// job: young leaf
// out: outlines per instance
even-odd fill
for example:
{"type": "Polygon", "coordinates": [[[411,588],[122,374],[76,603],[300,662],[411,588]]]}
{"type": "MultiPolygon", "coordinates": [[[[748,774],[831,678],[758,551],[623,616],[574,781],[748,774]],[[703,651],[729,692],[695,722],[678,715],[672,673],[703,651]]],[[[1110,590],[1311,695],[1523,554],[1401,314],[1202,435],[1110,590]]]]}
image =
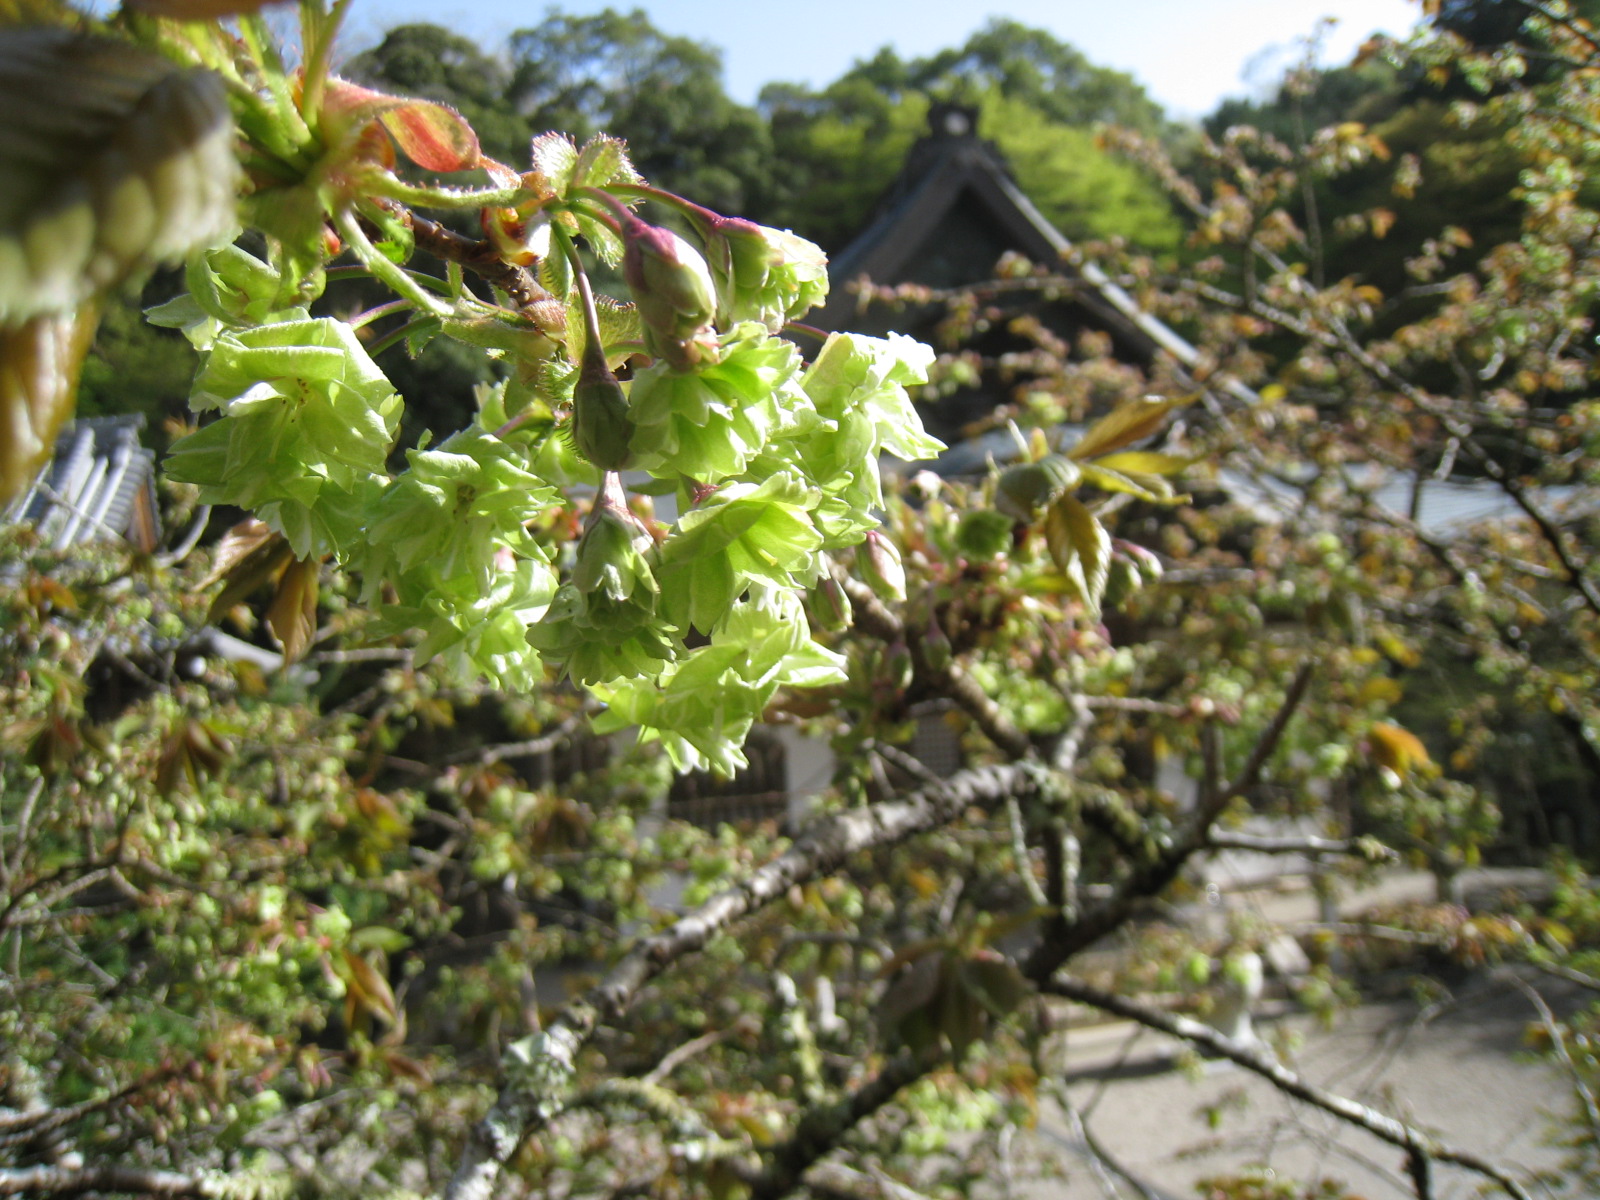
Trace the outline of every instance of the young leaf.
{"type": "Polygon", "coordinates": [[[1091,426],[1077,444],[1068,451],[1069,457],[1080,461],[1111,453],[1154,434],[1171,411],[1188,401],[1151,396],[1124,402],[1091,426]]]}
{"type": "Polygon", "coordinates": [[[1046,514],[1044,530],[1047,546],[1053,560],[1094,619],[1099,620],[1101,600],[1107,583],[1111,554],[1110,537],[1098,520],[1082,502],[1068,494],[1057,499],[1046,514]]]}
{"type": "Polygon", "coordinates": [[[316,607],[321,561],[313,559],[291,561],[279,578],[277,591],[266,615],[267,624],[282,645],[285,664],[298,660],[310,645],[316,630],[316,607]]]}

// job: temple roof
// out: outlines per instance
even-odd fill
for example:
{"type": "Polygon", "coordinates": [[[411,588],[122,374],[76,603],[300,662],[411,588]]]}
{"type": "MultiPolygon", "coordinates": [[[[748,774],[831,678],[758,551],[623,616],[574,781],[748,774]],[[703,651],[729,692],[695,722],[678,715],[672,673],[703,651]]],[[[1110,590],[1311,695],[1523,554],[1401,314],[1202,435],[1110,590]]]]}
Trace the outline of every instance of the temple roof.
{"type": "Polygon", "coordinates": [[[1001,255],[1011,251],[1083,285],[1071,300],[1090,322],[1110,333],[1125,351],[1146,360],[1160,348],[1187,365],[1197,358],[1194,348],[1159,320],[1141,311],[1133,298],[1092,263],[1075,263],[1072,245],[1019,188],[999,148],[977,135],[977,109],[943,102],[930,107],[930,131],[912,147],[901,170],[880,201],[866,228],[832,259],[830,299],[813,321],[822,328],[835,329],[854,324],[855,297],[846,286],[864,277],[878,285],[921,284],[936,288],[956,288],[991,280],[1001,255]]]}

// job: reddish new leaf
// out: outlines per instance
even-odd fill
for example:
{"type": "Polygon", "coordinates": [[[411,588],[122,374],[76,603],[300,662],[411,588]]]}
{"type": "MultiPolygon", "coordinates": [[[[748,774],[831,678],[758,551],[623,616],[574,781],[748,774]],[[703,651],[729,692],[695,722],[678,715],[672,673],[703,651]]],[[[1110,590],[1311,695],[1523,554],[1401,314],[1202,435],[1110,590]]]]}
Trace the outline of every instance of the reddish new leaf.
{"type": "Polygon", "coordinates": [[[320,561],[316,559],[292,561],[285,569],[279,580],[277,590],[266,617],[267,623],[282,645],[285,662],[293,662],[302,656],[315,635],[316,607],[320,561]]]}
{"type": "Polygon", "coordinates": [[[382,159],[367,140],[368,127],[376,122],[411,161],[432,172],[455,172],[480,166],[481,156],[477,135],[458,111],[443,104],[386,94],[339,78],[329,79],[321,111],[322,122],[334,134],[347,137],[358,147],[357,156],[368,162],[382,159]]]}

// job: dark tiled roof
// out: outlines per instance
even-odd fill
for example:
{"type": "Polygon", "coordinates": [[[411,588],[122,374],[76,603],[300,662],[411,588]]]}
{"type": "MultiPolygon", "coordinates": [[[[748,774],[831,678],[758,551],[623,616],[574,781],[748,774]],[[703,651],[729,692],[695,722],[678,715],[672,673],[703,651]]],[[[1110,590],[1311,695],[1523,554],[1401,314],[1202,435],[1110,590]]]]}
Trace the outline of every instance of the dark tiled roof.
{"type": "MultiPolygon", "coordinates": [[[[915,282],[938,288],[957,288],[990,280],[1000,255],[1011,250],[1080,284],[1070,300],[1094,325],[1111,333],[1126,352],[1146,361],[1162,351],[1189,369],[1199,362],[1197,349],[1164,323],[1140,308],[1136,300],[1094,263],[1076,261],[1072,245],[1019,188],[998,148],[976,135],[977,110],[947,103],[930,110],[930,132],[915,144],[865,229],[831,259],[829,301],[811,320],[823,330],[849,328],[858,323],[857,300],[846,286],[864,277],[883,287],[915,282]]],[[[1221,384],[1240,401],[1255,403],[1255,394],[1235,381],[1221,384]]]]}
{"type": "Polygon", "coordinates": [[[28,490],[0,514],[4,521],[33,523],[46,545],[57,550],[109,537],[121,537],[146,550],[154,549],[159,535],[154,484],[155,454],[139,442],[145,419],[142,415],[82,418],[63,428],[52,456],[28,490]]]}

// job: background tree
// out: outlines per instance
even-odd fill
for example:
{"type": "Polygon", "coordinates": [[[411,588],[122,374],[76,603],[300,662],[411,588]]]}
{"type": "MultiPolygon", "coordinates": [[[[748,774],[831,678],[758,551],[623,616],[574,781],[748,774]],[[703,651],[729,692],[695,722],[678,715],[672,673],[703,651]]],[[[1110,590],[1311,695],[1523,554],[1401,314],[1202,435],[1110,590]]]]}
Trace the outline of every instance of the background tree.
{"type": "Polygon", "coordinates": [[[761,98],[787,185],[769,218],[802,230],[833,250],[864,225],[871,207],[892,180],[912,143],[926,131],[927,104],[934,100],[954,100],[981,108],[983,132],[1007,155],[1030,197],[1070,237],[1122,236],[1156,251],[1172,246],[1177,228],[1161,195],[1142,176],[1107,156],[1093,141],[1095,125],[1113,121],[1153,135],[1167,131],[1158,106],[1126,75],[1090,64],[1079,52],[1044,31],[996,18],[959,48],[905,62],[887,47],[817,93],[789,84],[768,85],[761,98]]]}
{"type": "MultiPolygon", "coordinates": [[[[1424,37],[1407,54],[1484,80],[1530,161],[1520,236],[1466,263],[1444,229],[1409,265],[1433,306],[1390,330],[1373,284],[1316,278],[1300,177],[1333,178],[1379,152],[1365,129],[1336,129],[1282,152],[1247,134],[1210,148],[1209,191],[1182,180],[1151,141],[1128,141],[1192,214],[1197,265],[1108,257],[1107,269],[1197,343],[1144,366],[1106,363],[1103,339],[1038,340],[1008,462],[972,479],[881,476],[879,456],[931,457],[906,391],[933,365],[923,347],[838,334],[801,354],[776,334],[822,297],[822,258],[811,245],[640,183],[616,141],[541,136],[511,166],[488,156],[459,112],[353,85],[328,72],[335,14],[306,4],[294,76],[252,12],[233,31],[151,14],[149,1],[90,32],[68,12],[3,35],[0,91],[35,130],[92,96],[103,141],[17,162],[0,248],[6,427],[35,435],[59,421],[94,302],[118,278],[185,256],[187,291],[151,314],[204,350],[191,400],[210,419],[167,459],[183,503],[240,504],[260,514],[193,559],[44,554],[28,531],[7,536],[0,779],[1,1188],[10,1192],[592,1194],[784,1195],[843,1172],[971,1193],[1060,1073],[1050,1000],[1087,1004],[1225,1056],[1390,1147],[1422,1198],[1435,1173],[1458,1169],[1517,1198],[1539,1186],[1468,1148],[1310,1084],[1271,1054],[1152,1003],[1145,992],[1224,947],[1136,919],[1208,853],[1234,846],[1298,851],[1358,865],[1386,854],[1364,829],[1409,836],[1442,875],[1477,851],[1491,813],[1473,769],[1494,735],[1483,704],[1434,746],[1406,727],[1407,673],[1432,660],[1466,666],[1589,745],[1599,616],[1587,506],[1558,511],[1546,487],[1593,484],[1587,380],[1594,212],[1583,203],[1598,72],[1523,87],[1507,64],[1424,37]],[[736,771],[758,717],[833,742],[839,772],[803,827],[700,831],[661,818],[672,770],[736,771]],[[437,337],[481,352],[498,366],[459,426],[396,456],[402,402],[373,355],[437,337]],[[1419,518],[1443,463],[1470,463],[1521,515],[1446,539],[1419,518]],[[290,669],[269,675],[208,651],[198,607],[208,587],[212,613],[251,633],[254,601],[290,669]],[[959,765],[937,773],[906,752],[908,728],[932,704],[960,744],[959,765]],[[1326,817],[1318,837],[1249,838],[1234,823],[1261,813],[1326,817]],[[361,312],[315,311],[330,275],[383,289],[361,312]],[[1416,498],[1402,513],[1379,504],[1363,467],[1394,471],[1416,498]],[[640,730],[636,755],[608,764],[593,733],[640,730]],[[1256,484],[1248,505],[1206,487],[1208,466],[1256,484]],[[609,256],[629,301],[598,299],[588,276],[609,256]],[[144,228],[115,220],[135,183],[155,208],[144,228]],[[1116,935],[1141,953],[1095,968],[1084,952],[1116,935]],[[1191,796],[1160,786],[1156,764],[1180,760],[1191,796]],[[962,1159],[940,1153],[963,1127],[978,1145],[962,1159]],[[99,157],[136,132],[149,155],[99,157]],[[61,222],[54,177],[80,183],[61,222]],[[211,247],[239,215],[254,236],[211,247]],[[185,119],[146,125],[166,101],[185,119]]],[[[1592,979],[1593,908],[1570,883],[1551,910],[1484,920],[1450,908],[1412,938],[1472,962],[1493,955],[1592,979]]],[[[1578,1170],[1593,1172],[1593,1096],[1554,1013],[1546,1026],[1573,1068],[1578,1170]]],[[[1580,25],[1546,21],[1531,33],[1585,67],[1600,54],[1580,25]]],[[[25,483],[27,458],[7,447],[0,483],[25,483]]],[[[1326,960],[1306,990],[1325,999],[1337,982],[1326,960]]]]}
{"type": "Polygon", "coordinates": [[[514,72],[509,95],[535,130],[558,129],[582,138],[601,132],[625,139],[634,150],[634,164],[644,177],[670,190],[694,195],[721,212],[764,218],[773,165],[770,138],[758,113],[729,99],[723,86],[721,52],[707,44],[659,32],[639,9],[627,14],[608,9],[591,17],[553,13],[538,25],[512,34],[509,43],[514,72]]]}

